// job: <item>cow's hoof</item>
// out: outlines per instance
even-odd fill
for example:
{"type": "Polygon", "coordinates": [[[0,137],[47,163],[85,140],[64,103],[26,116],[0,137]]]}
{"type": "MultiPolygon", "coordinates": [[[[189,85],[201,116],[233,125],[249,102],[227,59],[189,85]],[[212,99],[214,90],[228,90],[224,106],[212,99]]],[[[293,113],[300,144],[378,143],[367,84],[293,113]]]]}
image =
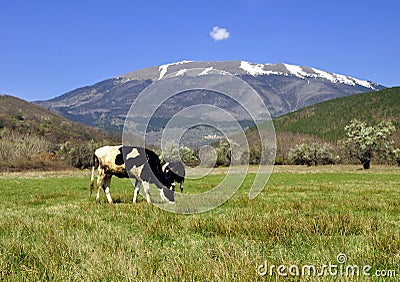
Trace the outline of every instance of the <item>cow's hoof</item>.
{"type": "Polygon", "coordinates": [[[100,204],[100,199],[96,199],[96,203],[99,204],[100,204]]]}

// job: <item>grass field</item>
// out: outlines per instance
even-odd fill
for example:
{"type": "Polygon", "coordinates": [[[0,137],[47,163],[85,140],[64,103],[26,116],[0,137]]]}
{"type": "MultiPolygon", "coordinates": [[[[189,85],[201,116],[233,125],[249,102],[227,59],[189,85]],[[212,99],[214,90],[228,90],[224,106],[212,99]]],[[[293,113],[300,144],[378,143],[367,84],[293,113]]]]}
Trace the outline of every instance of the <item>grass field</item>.
{"type": "MultiPolygon", "coordinates": [[[[89,198],[89,177],[87,172],[2,174],[0,178],[0,280],[8,281],[264,281],[280,279],[279,270],[294,280],[315,280],[326,264],[324,281],[353,280],[384,281],[400,279],[400,169],[395,167],[374,167],[369,171],[363,171],[354,166],[342,166],[310,168],[306,167],[275,167],[267,185],[261,194],[252,201],[246,197],[255,174],[250,173],[236,195],[217,209],[202,214],[186,215],[169,213],[146,203],[142,196],[136,205],[131,204],[133,189],[129,180],[113,178],[111,194],[118,204],[107,205],[102,191],[102,204],[95,204],[95,197],[89,198]],[[315,274],[301,276],[303,267],[313,265],[316,269],[315,274]],[[346,270],[349,266],[359,266],[359,276],[346,270]],[[348,260],[341,264],[337,260],[339,254],[345,254],[348,260]],[[367,273],[372,276],[368,277],[362,273],[364,265],[367,273]],[[392,277],[383,279],[377,275],[392,277]]],[[[221,170],[201,180],[187,180],[186,189],[190,192],[199,192],[222,180],[221,170]]]]}

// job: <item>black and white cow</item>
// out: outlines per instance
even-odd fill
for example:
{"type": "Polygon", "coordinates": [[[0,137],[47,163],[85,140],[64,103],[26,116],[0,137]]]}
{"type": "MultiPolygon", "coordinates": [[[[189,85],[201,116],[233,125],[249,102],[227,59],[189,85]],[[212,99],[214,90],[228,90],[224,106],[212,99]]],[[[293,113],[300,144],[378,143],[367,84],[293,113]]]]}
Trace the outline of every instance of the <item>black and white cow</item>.
{"type": "Polygon", "coordinates": [[[185,175],[185,168],[183,163],[181,162],[168,162],[162,166],[163,170],[163,171],[169,183],[171,183],[172,189],[174,192],[175,190],[175,182],[179,183],[181,192],[183,192],[185,175]]]}
{"type": "Polygon", "coordinates": [[[146,148],[123,146],[106,146],[96,149],[93,156],[93,164],[90,185],[90,191],[92,192],[94,185],[94,177],[95,167],[98,166],[98,170],[96,202],[100,202],[100,188],[102,187],[110,204],[113,202],[110,193],[110,189],[111,177],[114,175],[121,178],[133,177],[136,179],[134,192],[133,203],[136,203],[138,193],[140,189],[140,184],[143,183],[143,187],[146,195],[147,202],[151,204],[150,193],[150,189],[149,184],[154,183],[160,191],[161,199],[166,202],[174,202],[174,197],[173,192],[168,189],[172,184],[168,181],[162,169],[159,157],[152,151],[146,148]]]}

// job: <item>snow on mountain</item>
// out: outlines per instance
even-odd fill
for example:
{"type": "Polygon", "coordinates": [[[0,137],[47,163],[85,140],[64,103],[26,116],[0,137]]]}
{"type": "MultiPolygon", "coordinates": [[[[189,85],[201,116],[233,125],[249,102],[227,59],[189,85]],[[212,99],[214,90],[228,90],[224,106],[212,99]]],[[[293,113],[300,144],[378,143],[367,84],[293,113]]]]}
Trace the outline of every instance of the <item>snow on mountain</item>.
{"type": "Polygon", "coordinates": [[[254,76],[268,74],[267,71],[264,70],[264,65],[262,64],[253,64],[245,61],[241,61],[240,68],[249,73],[249,74],[254,76]]]}
{"type": "Polygon", "coordinates": [[[283,64],[289,72],[291,74],[298,77],[303,78],[308,76],[308,73],[307,73],[303,70],[301,66],[287,64],[283,64]]]}
{"type": "MultiPolygon", "coordinates": [[[[93,85],[79,88],[47,101],[40,101],[36,103],[42,106],[75,121],[83,122],[92,126],[98,126],[110,131],[122,131],[126,115],[138,95],[151,84],[169,75],[180,76],[188,75],[191,69],[199,69],[198,75],[203,76],[213,74],[229,74],[237,76],[250,85],[258,93],[273,117],[282,115],[322,101],[382,89],[386,87],[371,82],[357,79],[347,76],[324,71],[310,67],[287,64],[270,64],[252,63],[245,61],[183,61],[146,68],[101,81],[93,85]]],[[[162,119],[169,118],[177,111],[187,106],[200,103],[213,105],[234,111],[240,121],[248,118],[238,105],[229,99],[220,95],[203,95],[206,93],[194,91],[179,95],[158,109],[156,117],[162,119]]]]}
{"type": "Polygon", "coordinates": [[[212,67],[207,67],[209,68],[205,68],[199,75],[199,76],[206,75],[211,72],[214,68],[212,67]]]}
{"type": "Polygon", "coordinates": [[[344,75],[326,72],[318,69],[313,68],[309,68],[295,65],[287,64],[281,64],[285,67],[286,71],[274,71],[273,68],[279,66],[279,64],[258,64],[250,63],[245,61],[241,61],[240,68],[247,72],[249,74],[253,76],[266,75],[286,75],[284,76],[292,75],[298,77],[302,79],[311,78],[319,78],[328,80],[334,83],[340,83],[354,86],[355,85],[359,85],[373,90],[377,90],[377,85],[371,82],[357,79],[350,77],[344,75]],[[307,71],[311,70],[312,72],[307,71]]]}
{"type": "Polygon", "coordinates": [[[326,79],[334,83],[341,83],[349,85],[360,85],[367,88],[374,90],[377,90],[377,85],[374,83],[367,81],[354,78],[339,74],[331,73],[326,72],[318,69],[312,68],[313,72],[315,72],[315,75],[310,74],[309,76],[311,77],[322,78],[326,79]]]}
{"type": "Polygon", "coordinates": [[[176,76],[181,76],[185,74],[187,70],[188,69],[183,69],[179,70],[176,74],[176,76]]]}
{"type": "MultiPolygon", "coordinates": [[[[335,83],[342,83],[350,85],[354,85],[356,84],[355,79],[348,77],[343,75],[330,73],[313,68],[311,69],[316,73],[315,77],[319,78],[323,78],[335,83]]],[[[365,87],[374,89],[375,88],[371,87],[367,81],[365,81],[357,80],[361,83],[356,83],[365,87]]]]}
{"type": "Polygon", "coordinates": [[[381,89],[379,85],[375,83],[321,70],[315,68],[284,63],[268,64],[253,63],[246,61],[233,61],[209,62],[183,60],[183,61],[161,65],[157,67],[143,69],[138,71],[129,73],[118,77],[120,79],[120,83],[124,83],[143,78],[151,79],[152,81],[159,80],[171,73],[177,72],[177,76],[182,75],[188,70],[194,68],[205,68],[199,75],[205,75],[213,71],[220,71],[239,76],[247,74],[256,77],[273,75],[286,77],[290,76],[306,80],[308,84],[311,79],[319,79],[326,80],[330,82],[353,86],[360,86],[368,89],[375,90],[381,89]]]}
{"type": "Polygon", "coordinates": [[[168,64],[166,64],[159,66],[159,70],[160,74],[158,80],[162,79],[167,72],[169,67],[174,65],[178,65],[185,64],[193,62],[193,61],[184,60],[179,62],[168,64]]]}

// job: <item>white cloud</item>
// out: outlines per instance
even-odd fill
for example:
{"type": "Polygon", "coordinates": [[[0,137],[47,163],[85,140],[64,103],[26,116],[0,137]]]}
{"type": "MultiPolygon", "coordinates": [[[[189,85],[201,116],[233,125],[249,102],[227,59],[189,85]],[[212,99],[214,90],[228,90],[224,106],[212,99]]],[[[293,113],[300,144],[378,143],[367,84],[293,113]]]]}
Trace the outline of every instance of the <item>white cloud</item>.
{"type": "Polygon", "coordinates": [[[211,32],[209,33],[212,38],[216,41],[219,41],[227,39],[230,37],[230,33],[224,28],[220,28],[219,26],[215,26],[211,32]]]}

